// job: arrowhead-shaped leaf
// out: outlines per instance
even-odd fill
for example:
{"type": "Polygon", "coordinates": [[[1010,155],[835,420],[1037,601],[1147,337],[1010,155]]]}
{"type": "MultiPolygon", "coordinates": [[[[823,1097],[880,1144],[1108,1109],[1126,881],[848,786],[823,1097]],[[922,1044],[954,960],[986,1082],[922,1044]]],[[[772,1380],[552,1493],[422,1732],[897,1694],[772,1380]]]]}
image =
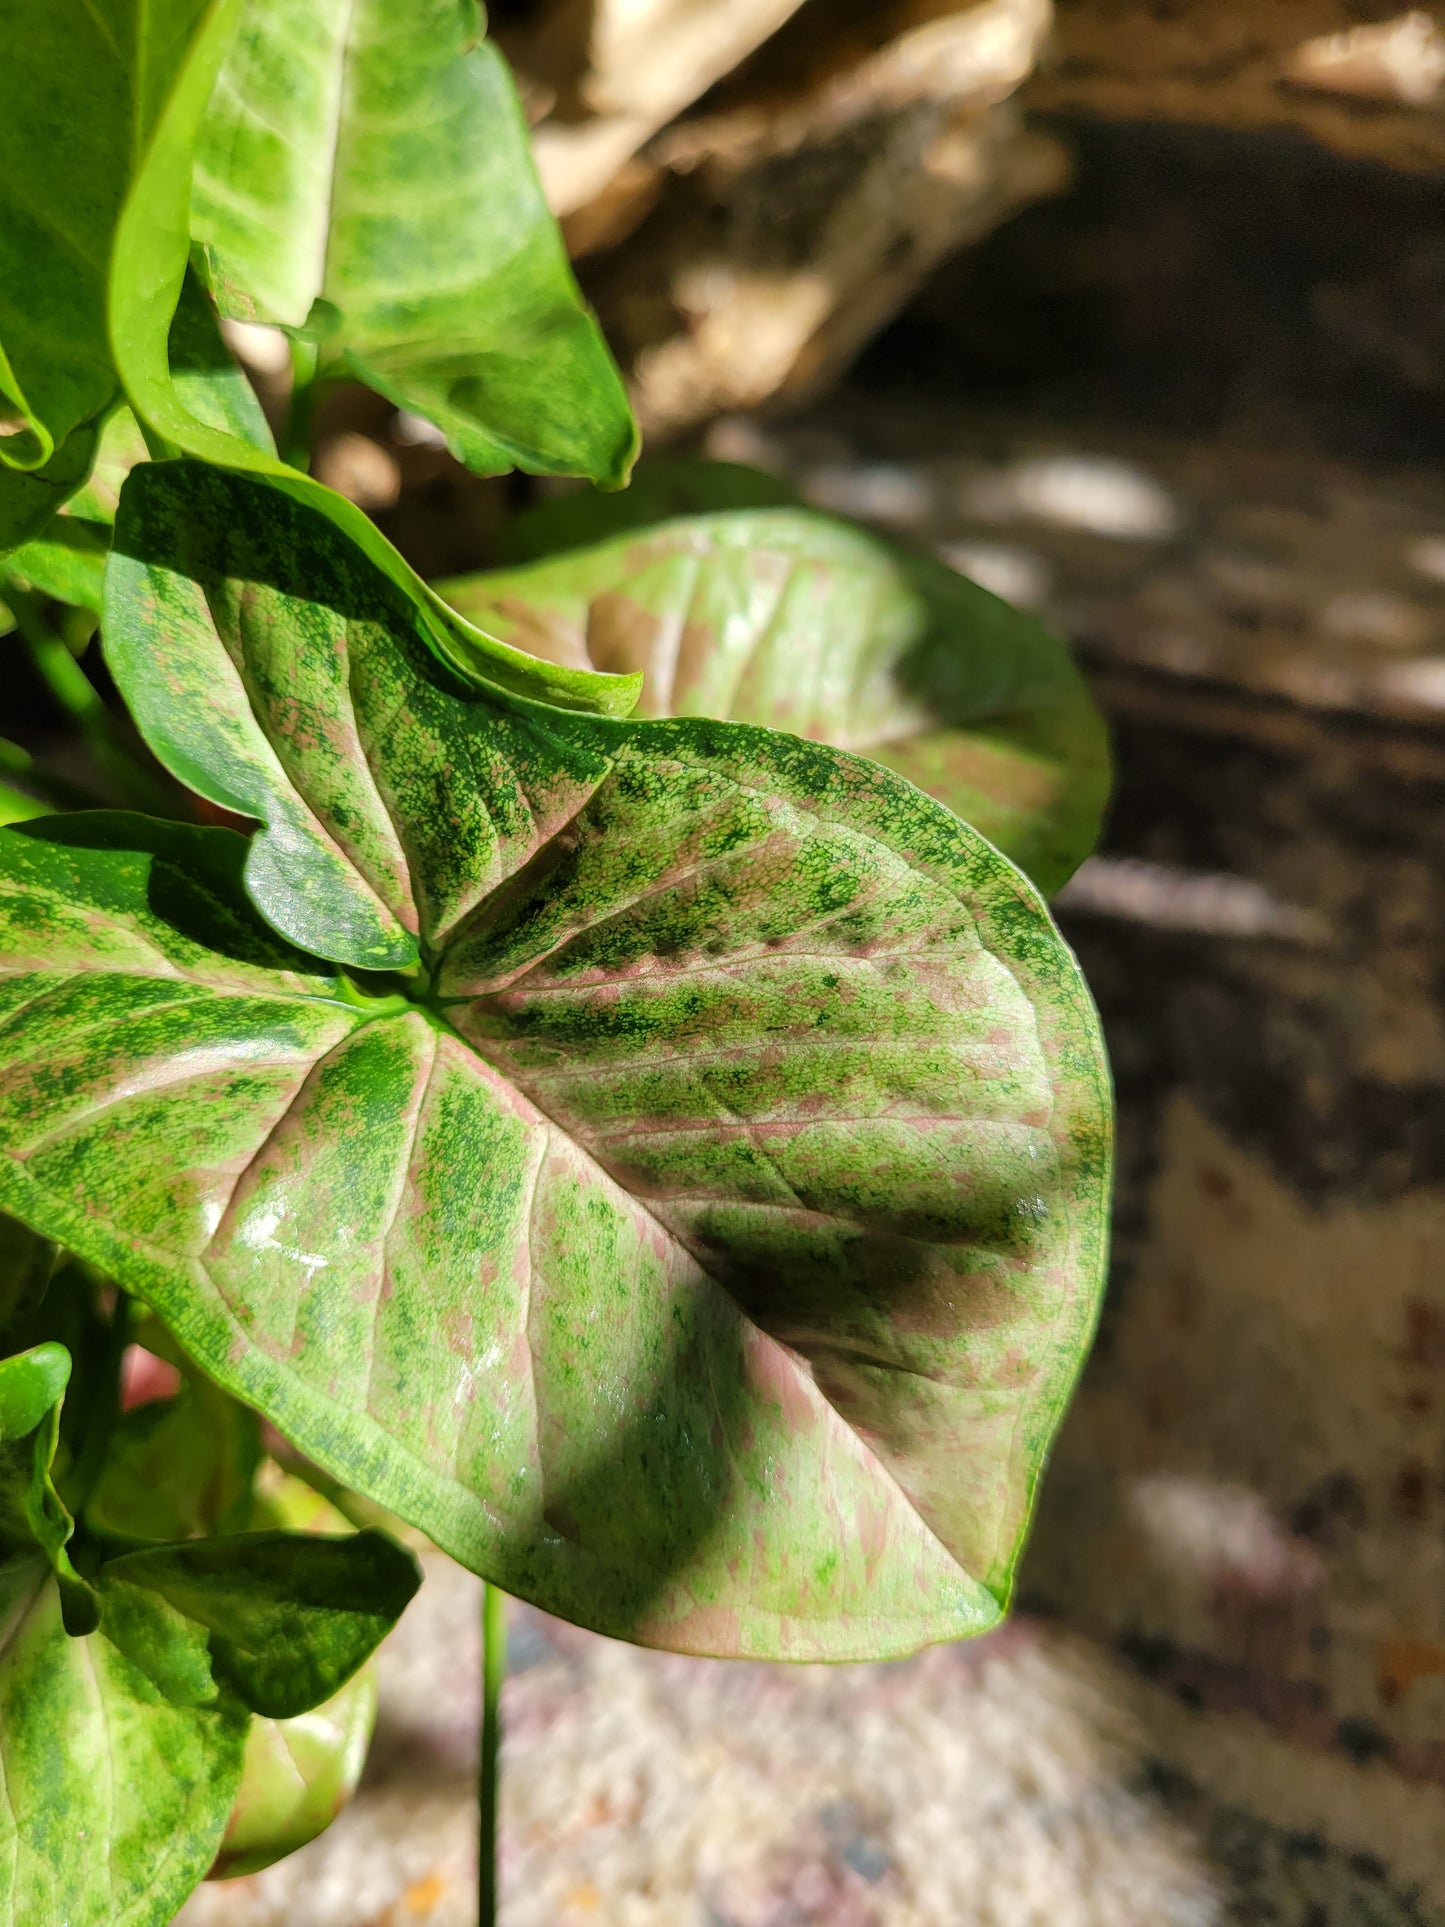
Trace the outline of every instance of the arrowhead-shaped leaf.
{"type": "Polygon", "coordinates": [[[73,1639],[64,1628],[56,1583],[42,1560],[32,1559],[0,1569],[0,1728],[4,1733],[4,1800],[0,1804],[0,1927],[69,1927],[103,1920],[110,1927],[165,1927],[215,1858],[240,1781],[248,1715],[235,1702],[191,1708],[172,1705],[101,1633],[73,1639]]]}
{"type": "MultiPolygon", "coordinates": [[[[1105,730],[1064,644],[1043,625],[941,564],[830,516],[798,507],[740,508],[635,528],[629,497],[580,497],[549,505],[531,519],[539,536],[586,541],[588,529],[611,537],[510,569],[439,584],[442,595],[475,623],[533,653],[572,667],[644,672],[639,716],[710,716],[766,724],[869,754],[929,791],[1000,847],[1048,893],[1060,888],[1096,842],[1110,778],[1105,730]]],[[[752,489],[778,490],[772,480],[723,465],[667,464],[653,486],[644,467],[639,479],[648,497],[720,495],[725,503],[752,489]]]]}
{"type": "Polygon", "coordinates": [[[1093,1014],[1073,961],[1027,882],[977,835],[892,773],[838,751],[732,723],[586,719],[469,689],[418,641],[414,608],[323,521],[258,483],[161,463],[126,485],[107,619],[111,663],[154,747],[203,789],[241,781],[270,826],[245,874],[268,918],[312,945],[350,954],[385,915],[410,938],[424,975],[364,992],[267,935],[240,892],[245,845],[225,834],[76,818],[6,832],[2,975],[18,1017],[0,1032],[0,1138],[11,1152],[0,1202],[147,1296],[191,1354],[340,1478],[391,1507],[506,1587],[604,1631],[693,1650],[829,1656],[895,1651],[994,1623],[1006,1598],[1035,1483],[1092,1326],[1101,1281],[1109,1160],[1108,1086],[1093,1014]]]}
{"type": "Polygon", "coordinates": [[[504,60],[480,35],[476,0],[417,0],[400,10],[392,0],[250,0],[201,127],[192,195],[192,223],[224,312],[313,333],[327,359],[443,429],[457,458],[482,474],[520,468],[536,473],[584,475],[614,486],[626,480],[637,436],[619,375],[573,280],[561,238],[537,180],[525,121],[504,60]]]}

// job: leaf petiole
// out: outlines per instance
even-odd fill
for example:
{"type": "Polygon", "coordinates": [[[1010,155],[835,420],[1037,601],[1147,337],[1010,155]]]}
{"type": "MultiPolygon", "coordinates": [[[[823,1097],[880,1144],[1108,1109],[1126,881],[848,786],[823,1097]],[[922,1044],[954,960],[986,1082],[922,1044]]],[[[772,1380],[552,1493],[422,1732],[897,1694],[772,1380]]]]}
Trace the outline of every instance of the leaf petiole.
{"type": "Polygon", "coordinates": [[[478,1927],[496,1927],[498,1908],[498,1868],[497,1863],[500,1752],[500,1692],[506,1669],[507,1637],[505,1615],[506,1595],[496,1586],[484,1580],[482,1608],[482,1702],[479,1767],[479,1816],[478,1927]]]}
{"type": "Polygon", "coordinates": [[[304,473],[310,473],[313,427],[320,382],[320,350],[318,344],[303,337],[293,336],[290,343],[292,386],[286,425],[283,458],[288,464],[304,473]]]}

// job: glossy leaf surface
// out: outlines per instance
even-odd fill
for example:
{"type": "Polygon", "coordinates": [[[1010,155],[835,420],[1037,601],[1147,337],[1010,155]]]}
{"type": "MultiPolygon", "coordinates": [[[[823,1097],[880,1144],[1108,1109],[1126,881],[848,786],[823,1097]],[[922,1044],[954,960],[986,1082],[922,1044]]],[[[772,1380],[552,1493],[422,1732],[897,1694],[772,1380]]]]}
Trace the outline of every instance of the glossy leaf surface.
{"type": "MultiPolygon", "coordinates": [[[[644,672],[639,716],[704,715],[768,724],[866,753],[923,787],[987,836],[1049,893],[1060,887],[1095,844],[1110,779],[1105,731],[1065,646],[1035,618],[1017,611],[939,562],[909,553],[867,531],[807,509],[779,507],[687,517],[503,571],[440,584],[441,593],[472,620],[532,653],[572,666],[644,672]]],[[[583,496],[552,505],[534,517],[539,538],[578,538],[586,528],[630,519],[630,504],[583,496]]],[[[770,479],[681,463],[651,493],[735,496],[770,479]]]]}
{"type": "Polygon", "coordinates": [[[0,1726],[4,1732],[5,1799],[0,1802],[0,1922],[5,1927],[69,1927],[102,1920],[110,1927],[161,1927],[172,1919],[215,1857],[240,1780],[247,1716],[237,1704],[179,1707],[170,1702],[100,1633],[73,1639],[64,1628],[56,1583],[42,1559],[30,1559],[0,1568],[0,1726]]]}
{"type": "Polygon", "coordinates": [[[732,724],[610,723],[486,699],[445,675],[388,579],[331,549],[297,506],[249,483],[165,463],[129,483],[109,621],[111,661],[154,746],[205,788],[244,745],[261,806],[289,825],[288,863],[245,873],[268,915],[321,943],[343,926],[324,893],[386,908],[426,955],[429,995],[364,997],[248,920],[236,839],[121,824],[9,831],[8,971],[31,1009],[6,1031],[10,1208],[88,1253],[152,1301],[190,1352],[337,1476],[397,1511],[509,1589],[604,1630],[699,1650],[841,1654],[894,1650],[993,1623],[1007,1590],[1040,1465],[1086,1342],[1099,1292],[1108,1172],[1108,1097],[1093,1015],[1071,959],[1026,883],[976,835],[888,772],[828,749],[732,724]],[[95,998],[95,1029],[77,1032],[67,1005],[95,998]],[[187,716],[220,713],[226,728],[187,733],[187,716]]]}
{"type": "Polygon", "coordinates": [[[619,375],[573,280],[561,238],[536,179],[525,120],[503,59],[480,35],[475,0],[420,0],[400,10],[388,0],[251,0],[201,126],[192,196],[191,222],[225,313],[310,331],[329,360],[443,429],[457,458],[482,474],[514,468],[622,483],[635,453],[635,432],[619,375]]]}
{"type": "Polygon", "coordinates": [[[469,625],[434,595],[357,505],[283,463],[276,456],[200,409],[171,366],[173,322],[184,295],[190,252],[191,174],[200,124],[243,12],[239,0],[211,0],[175,72],[120,216],[112,258],[107,306],[110,346],[129,404],[156,436],[208,462],[268,477],[275,488],[327,518],[418,605],[420,623],[432,648],[467,677],[585,711],[626,715],[636,699],[637,679],[600,677],[538,662],[469,625]]]}

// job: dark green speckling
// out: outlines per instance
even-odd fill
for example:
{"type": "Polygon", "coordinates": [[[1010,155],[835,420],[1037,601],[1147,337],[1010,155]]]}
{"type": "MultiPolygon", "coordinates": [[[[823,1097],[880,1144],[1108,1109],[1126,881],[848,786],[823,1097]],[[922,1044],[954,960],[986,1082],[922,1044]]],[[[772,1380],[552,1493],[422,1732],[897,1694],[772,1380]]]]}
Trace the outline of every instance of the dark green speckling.
{"type": "Polygon", "coordinates": [[[338,1477],[391,1507],[509,1590],[608,1633],[692,1651],[812,1659],[886,1654],[993,1625],[1006,1605],[1036,1483],[1091,1333],[1103,1279],[1111,1102],[1095,1017],[1076,967],[1033,887],[981,837],[892,771],[824,745],[738,723],[583,718],[466,686],[427,651],[406,602],[364,558],[312,540],[307,511],[251,481],[160,463],[142,472],[141,507],[110,660],[156,750],[206,793],[240,797],[269,827],[256,841],[113,818],[84,832],[69,818],[0,835],[0,1016],[0,1204],[148,1297],[193,1355],[338,1477]],[[354,965],[360,931],[422,957],[424,994],[371,1001],[263,925],[246,894],[277,932],[354,965]],[[231,692],[214,728],[197,691],[231,692]]]}

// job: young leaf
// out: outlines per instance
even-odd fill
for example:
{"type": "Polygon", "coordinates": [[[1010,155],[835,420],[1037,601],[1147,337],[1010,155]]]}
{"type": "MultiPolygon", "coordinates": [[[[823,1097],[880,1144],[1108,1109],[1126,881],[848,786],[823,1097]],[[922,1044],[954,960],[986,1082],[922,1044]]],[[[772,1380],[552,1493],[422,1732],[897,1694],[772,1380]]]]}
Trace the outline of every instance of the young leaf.
{"type": "Polygon", "coordinates": [[[526,123],[505,63],[492,45],[479,43],[475,0],[359,0],[341,9],[324,0],[252,0],[219,77],[197,144],[191,220],[223,312],[311,333],[329,362],[442,427],[457,458],[484,475],[514,468],[622,484],[636,452],[636,433],[618,372],[576,286],[532,162],[526,123]]]}
{"type": "MultiPolygon", "coordinates": [[[[50,597],[100,614],[105,562],[121,487],[132,467],[148,458],[147,445],[130,410],[118,405],[105,420],[88,474],[37,536],[5,556],[3,574],[50,597]]],[[[224,344],[205,295],[193,276],[187,276],[170,333],[171,378],[178,393],[195,416],[221,431],[238,436],[263,453],[274,453],[274,441],[254,391],[224,344]]]]}
{"type": "MultiPolygon", "coordinates": [[[[0,553],[30,538],[85,478],[94,455],[98,425],[119,397],[107,317],[108,286],[122,211],[167,99],[209,8],[204,0],[16,0],[7,13],[7,100],[0,121],[0,400],[19,422],[18,431],[0,438],[0,553]]],[[[264,427],[229,356],[204,337],[215,328],[197,288],[178,319],[177,370],[189,408],[230,433],[253,434],[264,427]]],[[[180,278],[162,321],[162,355],[167,353],[180,278]]]]}
{"type": "MultiPolygon", "coordinates": [[[[174,377],[170,337],[188,272],[192,165],[199,126],[243,10],[239,0],[189,0],[190,39],[166,37],[163,51],[148,45],[166,7],[181,8],[188,0],[162,0],[161,12],[141,10],[140,0],[113,0],[130,32],[110,36],[110,51],[96,56],[111,92],[131,84],[130,49],[133,38],[151,53],[145,99],[155,113],[145,150],[111,155],[111,169],[131,182],[102,272],[109,276],[104,308],[108,321],[108,350],[132,408],[158,437],[208,461],[268,476],[275,487],[327,517],[409,596],[419,599],[420,622],[431,647],[467,677],[585,711],[626,715],[636,698],[639,680],[568,671],[538,662],[473,628],[431,593],[358,507],[293,469],[195,403],[195,392],[174,377]]],[[[89,0],[62,0],[56,18],[89,9],[89,0]]],[[[0,535],[5,528],[4,476],[0,473],[0,535]]],[[[39,8],[42,0],[23,0],[27,11],[39,8]]],[[[0,164],[8,151],[0,139],[0,164]]],[[[0,310],[0,350],[5,340],[0,310]]]]}
{"type": "Polygon", "coordinates": [[[276,1720],[297,1716],[331,1698],[360,1667],[397,1620],[420,1583],[416,1561],[386,1535],[369,1529],[335,1538],[263,1530],[146,1548],[106,1562],[99,1579],[104,1629],[164,1690],[209,1697],[198,1685],[207,1670],[217,1689],[231,1692],[254,1712],[276,1720]]]}
{"type": "Polygon", "coordinates": [[[252,1719],[247,1736],[242,1779],[211,1878],[234,1878],[254,1873],[304,1846],[327,1828],[353,1796],[360,1779],[375,1722],[377,1695],[374,1666],[367,1664],[332,1698],[310,1711],[287,1720],[252,1719]]]}
{"type": "Polygon", "coordinates": [[[98,1623],[99,1613],[92,1589],[76,1572],[66,1549],[74,1531],[74,1521],[51,1480],[59,1436],[60,1405],[71,1373],[71,1357],[63,1345],[47,1341],[0,1363],[0,1560],[18,1557],[24,1560],[38,1548],[55,1572],[64,1606],[67,1629],[76,1634],[90,1633],[98,1623]]]}
{"type": "Polygon", "coordinates": [[[63,1395],[70,1373],[70,1358],[64,1347],[55,1343],[43,1343],[26,1352],[0,1361],[0,1446],[14,1445],[35,1431],[63,1395]]]}
{"type": "Polygon", "coordinates": [[[65,1631],[56,1584],[42,1560],[30,1559],[0,1569],[0,1620],[6,1632],[0,1651],[0,1728],[4,1733],[5,1800],[0,1803],[0,1927],[73,1927],[103,1922],[109,1927],[165,1927],[214,1861],[240,1781],[248,1715],[234,1701],[207,1707],[177,1707],[161,1695],[103,1635],[73,1638],[65,1631]]]}
{"type": "Polygon", "coordinates": [[[605,755],[556,734],[560,712],[542,711],[540,721],[488,707],[492,741],[484,745],[457,695],[466,685],[442,672],[428,645],[424,614],[325,519],[268,487],[186,463],[138,470],[124,491],[106,593],[106,657],[149,744],[179,778],[211,801],[265,823],[247,858],[247,888],[272,924],[302,947],[366,969],[406,968],[417,962],[419,917],[453,913],[513,866],[512,854],[541,822],[560,828],[606,772],[605,755]],[[361,737],[386,711],[391,739],[380,779],[361,737]],[[353,675],[346,648],[349,631],[360,625],[377,645],[353,675]],[[346,732],[336,756],[309,738],[311,723],[346,732]],[[438,729],[456,739],[446,768],[435,767],[438,729]],[[226,606],[226,639],[217,629],[206,598],[214,592],[226,606]],[[240,660],[241,632],[258,647],[254,662],[240,660]],[[231,516],[238,517],[229,549],[222,530],[231,516]],[[414,737],[421,764],[407,756],[414,737]]]}
{"type": "Polygon", "coordinates": [[[154,1401],[122,1414],[115,1423],[102,1470],[85,1509],[85,1523],[92,1532],[107,1539],[165,1541],[245,1529],[251,1508],[251,1489],[260,1459],[259,1426],[253,1414],[209,1385],[195,1383],[173,1398],[154,1401]]]}
{"type": "MultiPolygon", "coordinates": [[[[442,583],[439,591],[469,619],[532,653],[573,666],[644,672],[639,716],[704,715],[765,723],[868,754],[926,789],[994,842],[1049,893],[1056,891],[1095,845],[1110,781],[1105,730],[1064,644],[1046,628],[945,566],[829,516],[791,506],[689,516],[514,568],[442,583]]],[[[584,537],[631,521],[628,498],[580,497],[549,505],[536,517],[543,534],[584,537]]],[[[755,481],[775,490],[772,480],[729,468],[719,477],[705,464],[667,464],[652,493],[737,496],[755,481]]]]}
{"type": "MultiPolygon", "coordinates": [[[[356,1791],[366,1759],[377,1710],[376,1665],[370,1660],[330,1699],[306,1713],[282,1721],[253,1717],[248,1735],[242,1781],[212,1878],[232,1878],[255,1872],[301,1847],[325,1830],[356,1791]]],[[[310,1487],[269,1461],[262,1468],[253,1502],[252,1525],[256,1528],[273,1527],[295,1533],[344,1533],[351,1530],[345,1517],[310,1487]]]]}
{"type": "Polygon", "coordinates": [[[219,779],[242,745],[261,805],[287,829],[282,858],[245,871],[270,917],[337,951],[354,943],[353,902],[386,908],[425,959],[413,999],[348,992],[343,979],[266,941],[245,915],[237,840],[116,819],[5,831],[7,969],[25,1021],[0,1033],[10,1163],[1,1202],[147,1296],[190,1353],[320,1463],[513,1591],[605,1631],[693,1650],[831,1656],[893,1651],[994,1623],[1006,1598],[1039,1471],[1091,1329],[1101,1283],[1109,1162],[1109,1094],[1095,1020],[1075,965],[1026,881],[976,834],[892,773],[831,749],[733,723],[612,723],[490,698],[454,680],[417,639],[413,607],[304,508],[251,481],[158,463],[127,484],[108,620],[115,672],[161,755],[185,745],[190,781],[219,779]],[[201,691],[222,725],[190,729],[201,691]]]}

